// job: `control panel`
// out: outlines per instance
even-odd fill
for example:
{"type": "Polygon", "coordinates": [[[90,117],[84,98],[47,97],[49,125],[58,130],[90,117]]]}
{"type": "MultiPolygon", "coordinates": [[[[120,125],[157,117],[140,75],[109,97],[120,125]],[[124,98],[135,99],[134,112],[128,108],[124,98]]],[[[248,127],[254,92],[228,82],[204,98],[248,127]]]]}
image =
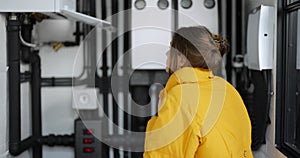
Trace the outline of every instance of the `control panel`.
{"type": "Polygon", "coordinates": [[[101,123],[100,120],[86,120],[82,121],[81,119],[77,119],[76,121],[75,119],[75,158],[97,158],[101,157],[101,143],[99,139],[98,139],[101,133],[100,132],[101,123]]]}

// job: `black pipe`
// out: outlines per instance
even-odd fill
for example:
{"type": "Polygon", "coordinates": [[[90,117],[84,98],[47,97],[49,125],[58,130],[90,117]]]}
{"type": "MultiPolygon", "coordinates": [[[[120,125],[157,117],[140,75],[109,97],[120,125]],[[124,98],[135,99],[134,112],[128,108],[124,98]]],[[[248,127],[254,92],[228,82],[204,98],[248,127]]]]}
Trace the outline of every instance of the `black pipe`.
{"type": "MultiPolygon", "coordinates": [[[[21,28],[21,32],[22,38],[23,38],[25,42],[26,41],[30,43],[31,41],[33,25],[31,23],[27,17],[26,22],[23,23],[21,28]]],[[[31,52],[31,48],[27,46],[22,46],[21,49],[22,55],[21,53],[21,58],[24,63],[29,63],[30,61],[31,52]]]]}
{"type": "MultiPolygon", "coordinates": [[[[32,100],[32,135],[36,140],[42,137],[42,132],[41,113],[41,67],[40,58],[36,51],[32,56],[31,59],[31,68],[32,72],[31,85],[31,90],[32,96],[31,94],[32,100]]],[[[33,146],[33,158],[41,158],[42,156],[42,148],[41,144],[37,143],[33,146]]]]}
{"type": "MultiPolygon", "coordinates": [[[[117,32],[113,33],[112,32],[112,37],[114,40],[113,39],[111,49],[112,53],[112,68],[114,67],[117,62],[118,58],[118,38],[114,38],[117,36],[117,32]]],[[[112,25],[118,27],[118,15],[117,17],[118,9],[118,0],[112,0],[112,10],[111,14],[113,18],[112,19],[112,25]]],[[[113,122],[117,125],[119,125],[118,119],[119,115],[118,116],[119,112],[118,106],[114,98],[113,101],[113,122]]],[[[118,149],[114,149],[114,157],[116,158],[120,157],[118,149]]],[[[118,130],[114,130],[113,133],[116,134],[118,133],[118,130]]],[[[119,96],[114,96],[117,97],[119,96]]]]}
{"type": "Polygon", "coordinates": [[[71,77],[62,78],[52,77],[50,78],[42,78],[41,81],[41,86],[46,87],[64,86],[71,86],[73,85],[73,81],[76,79],[71,77]]]}
{"type": "MultiPolygon", "coordinates": [[[[102,78],[108,78],[108,74],[107,57],[107,49],[106,47],[103,51],[102,58],[102,68],[101,66],[102,72],[102,78]]],[[[108,115],[108,89],[106,89],[102,92],[103,94],[103,109],[105,114],[108,115]]],[[[101,156],[104,157],[109,157],[109,148],[107,144],[101,143],[101,149],[102,151],[101,156]]],[[[102,11],[101,13],[102,19],[106,19],[107,17],[107,11],[106,6],[107,8],[106,0],[103,0],[101,1],[102,11]]],[[[106,44],[106,31],[103,30],[102,32],[103,36],[102,41],[102,45],[105,46],[106,44]]],[[[108,133],[108,128],[104,128],[102,131],[105,133],[108,133]]],[[[108,85],[109,85],[107,81],[105,84],[108,85]]],[[[101,92],[101,89],[98,91],[101,92]]],[[[98,84],[97,82],[96,85],[98,84]]]]}
{"type": "Polygon", "coordinates": [[[38,140],[39,142],[39,143],[50,146],[50,147],[57,146],[74,146],[75,144],[75,136],[74,134],[68,135],[57,135],[51,134],[47,136],[44,136],[38,140]]]}
{"type": "Polygon", "coordinates": [[[30,137],[21,142],[21,122],[20,118],[21,114],[20,101],[20,57],[19,52],[20,48],[19,33],[21,23],[16,16],[11,16],[7,21],[7,46],[8,68],[9,66],[8,75],[8,82],[9,86],[8,90],[9,98],[9,150],[12,155],[17,155],[30,148],[33,143],[32,138],[30,137]]]}
{"type": "MultiPolygon", "coordinates": [[[[124,38],[123,43],[124,47],[123,48],[123,54],[125,54],[130,48],[130,31],[126,31],[124,34],[124,38]]],[[[131,19],[129,14],[124,14],[123,19],[124,17],[124,30],[130,30],[131,25],[130,21],[131,19]]],[[[127,72],[130,72],[127,70],[131,68],[129,68],[129,63],[128,58],[123,58],[123,67],[124,77],[128,77],[129,79],[129,76],[127,72]]],[[[128,123],[130,122],[130,118],[129,114],[125,111],[123,112],[124,118],[124,129],[130,130],[131,128],[128,126],[132,123],[128,123]]],[[[128,102],[128,98],[129,88],[125,88],[123,92],[124,96],[124,108],[128,110],[129,109],[128,106],[129,106],[128,102]]],[[[124,11],[126,11],[131,8],[131,0],[127,0],[129,1],[124,1],[124,11]]],[[[125,158],[129,158],[130,155],[128,151],[124,151],[124,156],[125,158]]]]}
{"type": "MultiPolygon", "coordinates": [[[[31,90],[32,96],[31,94],[32,106],[32,136],[34,140],[36,140],[42,136],[41,127],[42,127],[41,122],[41,72],[40,68],[41,66],[40,62],[40,58],[37,53],[33,54],[32,55],[30,47],[24,46],[22,46],[22,61],[26,63],[31,63],[31,90]]],[[[31,42],[31,36],[33,27],[31,23],[28,18],[26,18],[23,25],[22,26],[22,38],[26,41],[31,42]]],[[[35,141],[33,145],[33,158],[41,158],[42,156],[42,146],[35,141]]]]}
{"type": "Polygon", "coordinates": [[[27,138],[17,143],[11,144],[13,143],[10,143],[9,150],[10,154],[14,156],[16,156],[20,154],[31,147],[32,147],[32,146],[35,142],[34,138],[30,136],[30,137],[27,138]]]}

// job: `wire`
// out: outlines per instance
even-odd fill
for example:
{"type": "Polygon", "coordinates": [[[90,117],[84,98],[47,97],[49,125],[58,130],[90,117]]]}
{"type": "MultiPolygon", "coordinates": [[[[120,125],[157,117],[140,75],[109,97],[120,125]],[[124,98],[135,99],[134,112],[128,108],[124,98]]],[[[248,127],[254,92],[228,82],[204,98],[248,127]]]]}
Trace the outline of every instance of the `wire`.
{"type": "Polygon", "coordinates": [[[26,46],[34,48],[38,47],[38,45],[37,44],[33,44],[25,41],[22,36],[21,33],[21,31],[19,31],[19,37],[21,41],[22,44],[26,46]]]}

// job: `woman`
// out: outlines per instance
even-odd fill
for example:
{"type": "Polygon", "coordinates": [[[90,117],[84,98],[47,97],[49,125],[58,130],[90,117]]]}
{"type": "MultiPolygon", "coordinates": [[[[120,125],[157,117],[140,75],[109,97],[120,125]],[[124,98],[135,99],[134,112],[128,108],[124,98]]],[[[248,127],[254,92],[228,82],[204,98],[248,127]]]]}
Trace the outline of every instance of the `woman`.
{"type": "Polygon", "coordinates": [[[223,56],[228,50],[228,42],[220,36],[212,34],[207,28],[201,26],[193,27],[181,28],[174,33],[171,43],[171,49],[167,53],[167,66],[166,71],[171,75],[164,90],[160,93],[160,102],[158,115],[149,120],[146,131],[145,147],[144,158],[190,158],[194,157],[209,158],[236,158],[247,157],[252,158],[251,143],[251,126],[248,114],[244,104],[240,96],[233,86],[221,78],[213,75],[212,71],[218,68],[223,56]]]}

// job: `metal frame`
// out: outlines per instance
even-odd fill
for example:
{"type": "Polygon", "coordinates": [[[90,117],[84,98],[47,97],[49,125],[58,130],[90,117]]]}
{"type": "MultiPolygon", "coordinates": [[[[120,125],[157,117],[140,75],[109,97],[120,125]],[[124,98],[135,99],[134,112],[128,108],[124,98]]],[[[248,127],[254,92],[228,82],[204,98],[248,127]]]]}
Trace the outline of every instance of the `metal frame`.
{"type": "Polygon", "coordinates": [[[287,21],[288,19],[288,14],[300,8],[300,1],[295,2],[288,4],[287,0],[278,0],[278,7],[277,30],[277,58],[276,92],[277,95],[276,100],[276,123],[275,130],[276,128],[275,135],[275,142],[278,149],[288,157],[300,157],[300,152],[298,152],[293,149],[285,143],[285,111],[286,107],[289,102],[286,98],[288,94],[289,83],[288,85],[287,80],[288,69],[290,68],[290,64],[288,64],[288,55],[291,52],[287,52],[289,45],[287,40],[289,30],[287,21]]]}

